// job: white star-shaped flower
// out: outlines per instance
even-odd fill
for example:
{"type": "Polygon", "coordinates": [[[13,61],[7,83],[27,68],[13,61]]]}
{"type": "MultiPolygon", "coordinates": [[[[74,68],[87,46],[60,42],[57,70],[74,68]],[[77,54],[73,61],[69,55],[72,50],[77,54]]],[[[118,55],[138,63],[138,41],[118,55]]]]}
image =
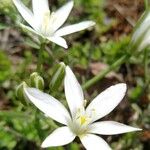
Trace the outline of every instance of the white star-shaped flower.
{"type": "Polygon", "coordinates": [[[42,148],[60,146],[65,145],[73,141],[77,135],[79,137],[82,143],[87,150],[111,150],[110,146],[100,137],[97,135],[112,135],[124,133],[128,132],[142,130],[140,129],[129,126],[113,121],[97,121],[100,119],[110,113],[120,102],[123,98],[126,92],[126,84],[122,83],[110,87],[100,94],[85,108],[85,102],[83,92],[80,85],[77,80],[75,76],[69,67],[66,67],[65,86],[65,93],[70,112],[57,100],[53,97],[34,88],[25,88],[25,93],[29,100],[47,116],[64,125],[63,127],[60,127],[47,137],[42,144],[42,148]]]}
{"type": "Polygon", "coordinates": [[[61,36],[64,36],[78,31],[83,30],[96,24],[92,21],[85,21],[72,25],[60,28],[65,22],[69,15],[73,7],[73,1],[71,1],[66,4],[59,9],[55,12],[50,12],[48,2],[48,0],[32,0],[32,4],[33,12],[29,9],[19,0],[13,0],[14,3],[18,10],[22,16],[31,27],[21,24],[22,26],[28,30],[37,34],[65,48],[67,48],[68,47],[66,42],[64,38],[61,36]]]}

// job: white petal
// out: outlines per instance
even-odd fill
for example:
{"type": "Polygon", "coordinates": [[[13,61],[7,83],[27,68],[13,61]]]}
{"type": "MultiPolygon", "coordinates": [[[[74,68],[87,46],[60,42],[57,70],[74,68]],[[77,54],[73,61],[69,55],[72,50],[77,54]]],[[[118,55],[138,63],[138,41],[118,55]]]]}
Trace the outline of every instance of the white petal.
{"type": "Polygon", "coordinates": [[[55,31],[61,26],[62,26],[68,17],[73,7],[73,1],[72,0],[70,1],[59,9],[54,13],[55,15],[55,20],[53,24],[54,29],[55,31]]]}
{"type": "Polygon", "coordinates": [[[18,10],[22,16],[27,22],[29,24],[34,28],[35,26],[34,17],[31,11],[19,0],[13,0],[14,3],[18,10]]]}
{"type": "Polygon", "coordinates": [[[53,42],[62,47],[66,49],[68,48],[68,46],[64,38],[60,37],[56,37],[54,36],[52,37],[48,37],[47,39],[53,42]]]}
{"type": "Polygon", "coordinates": [[[102,121],[100,122],[94,123],[90,125],[90,130],[89,132],[91,133],[105,135],[112,135],[125,133],[129,132],[138,131],[142,129],[136,128],[129,126],[113,121],[102,121]]]}
{"type": "Polygon", "coordinates": [[[71,69],[67,66],[66,69],[65,82],[64,80],[65,86],[65,93],[66,97],[70,110],[72,114],[73,117],[74,115],[78,109],[82,108],[84,103],[84,98],[82,89],[76,78],[71,69]]]}
{"type": "Polygon", "coordinates": [[[95,25],[95,22],[91,21],[86,21],[72,25],[67,26],[62,28],[55,32],[55,35],[58,36],[62,36],[77,32],[85,29],[95,25]]]}
{"type": "Polygon", "coordinates": [[[68,112],[64,106],[57,100],[51,96],[45,93],[44,93],[37,89],[33,88],[25,88],[25,93],[29,100],[38,108],[48,116],[60,123],[67,125],[68,121],[70,120],[70,116],[68,112]]]}
{"type": "Polygon", "coordinates": [[[44,14],[45,12],[49,11],[49,7],[48,0],[32,0],[32,2],[33,12],[35,16],[40,16],[44,14]]]}
{"type": "Polygon", "coordinates": [[[100,137],[92,134],[88,134],[80,138],[81,141],[84,146],[87,150],[111,150],[111,149],[107,143],[100,137]]]}
{"type": "Polygon", "coordinates": [[[71,142],[75,139],[75,135],[72,133],[68,127],[61,127],[57,129],[51,134],[46,138],[42,144],[42,148],[44,148],[56,146],[62,146],[67,144],[71,142]]]}
{"type": "Polygon", "coordinates": [[[36,27],[37,29],[41,28],[42,24],[44,20],[44,17],[48,14],[50,14],[49,5],[48,4],[48,0],[32,0],[32,5],[33,9],[34,17],[36,21],[36,27]]]}
{"type": "Polygon", "coordinates": [[[120,102],[123,98],[126,92],[127,86],[126,88],[126,84],[122,83],[120,84],[118,84],[110,87],[97,96],[89,105],[86,110],[88,114],[91,114],[91,110],[92,111],[94,112],[92,118],[92,122],[93,122],[103,117],[111,112],[120,102]]]}

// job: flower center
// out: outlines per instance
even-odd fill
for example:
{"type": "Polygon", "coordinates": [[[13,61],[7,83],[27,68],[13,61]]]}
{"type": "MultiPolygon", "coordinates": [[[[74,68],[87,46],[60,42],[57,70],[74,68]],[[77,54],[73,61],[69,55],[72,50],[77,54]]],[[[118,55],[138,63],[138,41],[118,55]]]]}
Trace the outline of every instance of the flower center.
{"type": "Polygon", "coordinates": [[[83,108],[79,108],[76,113],[74,117],[73,116],[73,120],[70,126],[71,130],[78,136],[84,135],[84,134],[88,132],[89,127],[89,123],[90,124],[92,120],[92,116],[94,115],[94,111],[92,109],[90,114],[87,114],[84,108],[83,106],[83,108]]]}
{"type": "Polygon", "coordinates": [[[53,28],[53,24],[56,19],[55,13],[53,11],[50,15],[50,11],[48,11],[44,13],[43,19],[41,27],[41,31],[44,36],[51,36],[54,32],[53,28]]]}

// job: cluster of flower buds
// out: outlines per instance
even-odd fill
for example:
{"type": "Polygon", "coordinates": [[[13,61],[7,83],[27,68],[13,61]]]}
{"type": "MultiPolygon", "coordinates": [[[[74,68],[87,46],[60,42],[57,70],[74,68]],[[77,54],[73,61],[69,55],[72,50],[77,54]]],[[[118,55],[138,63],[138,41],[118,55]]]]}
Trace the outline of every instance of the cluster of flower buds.
{"type": "MultiPolygon", "coordinates": [[[[36,72],[34,72],[30,75],[29,82],[27,82],[23,81],[16,89],[16,95],[19,100],[21,100],[22,104],[26,105],[27,103],[26,96],[24,94],[24,88],[29,87],[33,87],[42,91],[44,90],[44,81],[43,77],[42,77],[36,72]]],[[[65,69],[66,65],[62,62],[58,64],[57,64],[54,71],[49,85],[50,91],[56,91],[61,85],[65,75],[65,69]]]]}
{"type": "Polygon", "coordinates": [[[30,77],[29,81],[30,79],[29,83],[27,83],[24,81],[19,85],[18,86],[16,89],[16,95],[19,100],[21,100],[21,101],[23,105],[27,105],[28,103],[28,101],[24,93],[24,88],[28,87],[32,87],[36,88],[40,90],[43,90],[44,88],[44,81],[42,77],[36,72],[32,73],[30,76],[30,77]]]}

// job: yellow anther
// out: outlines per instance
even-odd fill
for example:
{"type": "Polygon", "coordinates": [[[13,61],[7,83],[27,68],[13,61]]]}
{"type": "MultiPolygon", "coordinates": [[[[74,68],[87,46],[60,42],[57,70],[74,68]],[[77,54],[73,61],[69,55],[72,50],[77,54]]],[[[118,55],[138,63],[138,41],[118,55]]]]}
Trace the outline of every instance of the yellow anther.
{"type": "Polygon", "coordinates": [[[85,116],[81,116],[80,119],[80,121],[81,125],[85,124],[87,122],[87,118],[85,116]]]}

